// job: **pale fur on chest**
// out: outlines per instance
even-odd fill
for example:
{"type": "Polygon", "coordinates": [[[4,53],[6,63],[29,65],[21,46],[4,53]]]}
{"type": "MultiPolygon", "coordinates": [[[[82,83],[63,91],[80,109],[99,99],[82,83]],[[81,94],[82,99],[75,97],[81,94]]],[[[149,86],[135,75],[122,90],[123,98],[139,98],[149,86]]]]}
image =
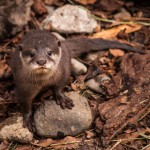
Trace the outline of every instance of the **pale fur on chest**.
{"type": "Polygon", "coordinates": [[[53,72],[49,71],[50,72],[44,72],[44,70],[40,72],[35,72],[37,73],[33,72],[31,73],[28,78],[28,82],[29,82],[35,86],[36,87],[42,88],[48,86],[50,86],[57,83],[57,82],[60,77],[60,73],[56,70],[55,72],[53,69],[53,72]]]}

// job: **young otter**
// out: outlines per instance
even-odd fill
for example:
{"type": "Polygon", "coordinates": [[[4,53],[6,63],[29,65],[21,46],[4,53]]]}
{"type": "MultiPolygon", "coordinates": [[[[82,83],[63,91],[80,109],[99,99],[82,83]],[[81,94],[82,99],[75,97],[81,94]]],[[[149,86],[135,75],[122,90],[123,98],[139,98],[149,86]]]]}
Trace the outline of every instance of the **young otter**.
{"type": "Polygon", "coordinates": [[[101,39],[92,39],[82,38],[72,39],[60,42],[53,34],[47,31],[36,30],[30,32],[25,35],[21,42],[18,46],[16,51],[13,54],[11,58],[11,66],[15,81],[16,85],[16,97],[22,112],[24,121],[24,125],[28,127],[31,132],[32,130],[32,124],[31,120],[32,108],[32,101],[41,90],[46,87],[51,87],[57,104],[61,106],[62,108],[66,108],[70,109],[74,106],[72,100],[64,95],[63,90],[67,82],[70,75],[71,67],[71,58],[79,55],[86,52],[102,50],[110,48],[120,48],[126,50],[137,52],[143,52],[125,44],[114,41],[110,41],[101,39]]]}

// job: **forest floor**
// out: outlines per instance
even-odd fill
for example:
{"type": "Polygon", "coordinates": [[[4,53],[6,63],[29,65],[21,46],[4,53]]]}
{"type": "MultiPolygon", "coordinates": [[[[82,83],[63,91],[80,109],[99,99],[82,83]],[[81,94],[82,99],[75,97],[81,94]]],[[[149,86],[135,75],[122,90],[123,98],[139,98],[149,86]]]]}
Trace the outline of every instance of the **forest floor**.
{"type": "MultiPolygon", "coordinates": [[[[67,88],[79,92],[88,98],[94,116],[93,125],[89,130],[75,137],[69,136],[62,139],[53,139],[49,138],[45,139],[37,139],[36,136],[31,143],[26,144],[22,144],[12,141],[2,140],[0,143],[0,150],[9,149],[23,150],[38,149],[59,149],[98,150],[102,149],[107,150],[146,150],[150,149],[150,3],[145,0],[142,3],[140,0],[135,2],[131,1],[111,0],[100,0],[102,1],[91,0],[87,1],[91,4],[87,4],[86,0],[65,1],[55,0],[34,0],[32,6],[31,5],[30,19],[26,25],[18,32],[5,38],[2,38],[0,44],[0,123],[12,115],[19,112],[19,109],[15,100],[15,86],[9,63],[11,51],[16,47],[26,32],[32,29],[36,29],[40,27],[40,23],[45,19],[48,13],[46,6],[52,6],[54,9],[67,4],[79,5],[87,9],[92,13],[94,18],[98,21],[99,25],[94,33],[87,34],[81,33],[70,34],[66,33],[61,34],[65,38],[85,36],[91,38],[102,38],[121,41],[125,43],[129,43],[146,51],[146,54],[131,53],[116,49],[114,50],[111,49],[98,53],[98,57],[92,64],[96,65],[100,71],[100,75],[106,75],[111,78],[111,82],[105,82],[100,85],[102,89],[104,89],[103,93],[96,93],[85,86],[81,79],[85,77],[86,75],[75,76],[70,79],[71,84],[68,84],[67,88]]],[[[89,62],[86,63],[90,66],[89,62]]]]}

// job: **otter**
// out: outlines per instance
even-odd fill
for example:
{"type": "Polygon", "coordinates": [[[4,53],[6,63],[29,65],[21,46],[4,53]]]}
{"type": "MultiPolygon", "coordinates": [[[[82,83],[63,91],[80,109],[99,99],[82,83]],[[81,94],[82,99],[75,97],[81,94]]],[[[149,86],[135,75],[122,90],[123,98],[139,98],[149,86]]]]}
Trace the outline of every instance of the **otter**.
{"type": "Polygon", "coordinates": [[[124,50],[142,53],[144,52],[135,48],[127,44],[125,44],[115,41],[111,41],[97,38],[97,39],[80,38],[76,38],[70,39],[64,41],[60,41],[57,37],[50,32],[45,30],[34,30],[29,32],[24,36],[22,40],[13,53],[11,57],[11,67],[13,74],[16,87],[16,98],[20,108],[23,118],[24,126],[29,128],[28,129],[33,132],[32,123],[32,101],[37,95],[42,90],[47,87],[51,87],[57,104],[61,106],[62,109],[66,108],[71,109],[74,105],[71,99],[64,95],[63,90],[67,83],[69,77],[71,73],[71,58],[78,56],[84,53],[89,53],[87,52],[94,51],[105,50],[111,48],[119,48],[124,50]]]}

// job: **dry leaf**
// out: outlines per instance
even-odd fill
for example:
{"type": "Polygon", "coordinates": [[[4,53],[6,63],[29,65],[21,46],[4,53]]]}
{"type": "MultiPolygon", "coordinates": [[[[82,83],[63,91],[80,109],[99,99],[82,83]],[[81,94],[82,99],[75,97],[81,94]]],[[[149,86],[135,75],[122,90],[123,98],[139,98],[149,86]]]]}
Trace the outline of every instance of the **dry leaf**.
{"type": "Polygon", "coordinates": [[[7,141],[3,141],[0,145],[0,150],[6,150],[8,148],[9,144],[7,141]]]}
{"type": "Polygon", "coordinates": [[[115,57],[120,57],[124,55],[125,53],[125,52],[119,49],[111,49],[109,50],[111,54],[115,57]]]}
{"type": "Polygon", "coordinates": [[[20,146],[15,149],[16,150],[35,150],[34,147],[33,149],[31,145],[23,145],[25,146],[20,146]]]}
{"type": "Polygon", "coordinates": [[[92,38],[97,38],[110,39],[115,38],[121,30],[125,30],[126,33],[130,33],[140,30],[142,26],[137,24],[134,24],[130,25],[121,25],[114,27],[110,29],[104,30],[100,32],[93,34],[94,35],[90,37],[92,38]]]}
{"type": "Polygon", "coordinates": [[[93,138],[95,135],[96,134],[90,131],[86,131],[86,135],[87,133],[86,137],[89,138],[93,138]]]}
{"type": "Polygon", "coordinates": [[[8,65],[6,64],[6,60],[0,60],[0,79],[4,74],[7,69],[8,69],[8,65]]]}
{"type": "Polygon", "coordinates": [[[61,140],[56,143],[51,145],[54,149],[74,149],[78,148],[78,145],[81,141],[73,137],[69,136],[66,137],[62,140],[61,140]]]}
{"type": "Polygon", "coordinates": [[[73,0],[84,5],[92,4],[96,2],[96,0],[73,0]]]}
{"type": "Polygon", "coordinates": [[[71,83],[71,88],[75,91],[77,91],[78,87],[77,84],[73,83],[71,83]]]}
{"type": "Polygon", "coordinates": [[[32,143],[33,145],[41,147],[47,147],[51,145],[51,144],[55,142],[55,141],[49,138],[48,139],[41,141],[38,143],[32,143]]]}
{"type": "Polygon", "coordinates": [[[47,13],[48,12],[43,2],[39,0],[34,0],[34,4],[33,4],[32,8],[37,15],[41,15],[47,13]]]}

